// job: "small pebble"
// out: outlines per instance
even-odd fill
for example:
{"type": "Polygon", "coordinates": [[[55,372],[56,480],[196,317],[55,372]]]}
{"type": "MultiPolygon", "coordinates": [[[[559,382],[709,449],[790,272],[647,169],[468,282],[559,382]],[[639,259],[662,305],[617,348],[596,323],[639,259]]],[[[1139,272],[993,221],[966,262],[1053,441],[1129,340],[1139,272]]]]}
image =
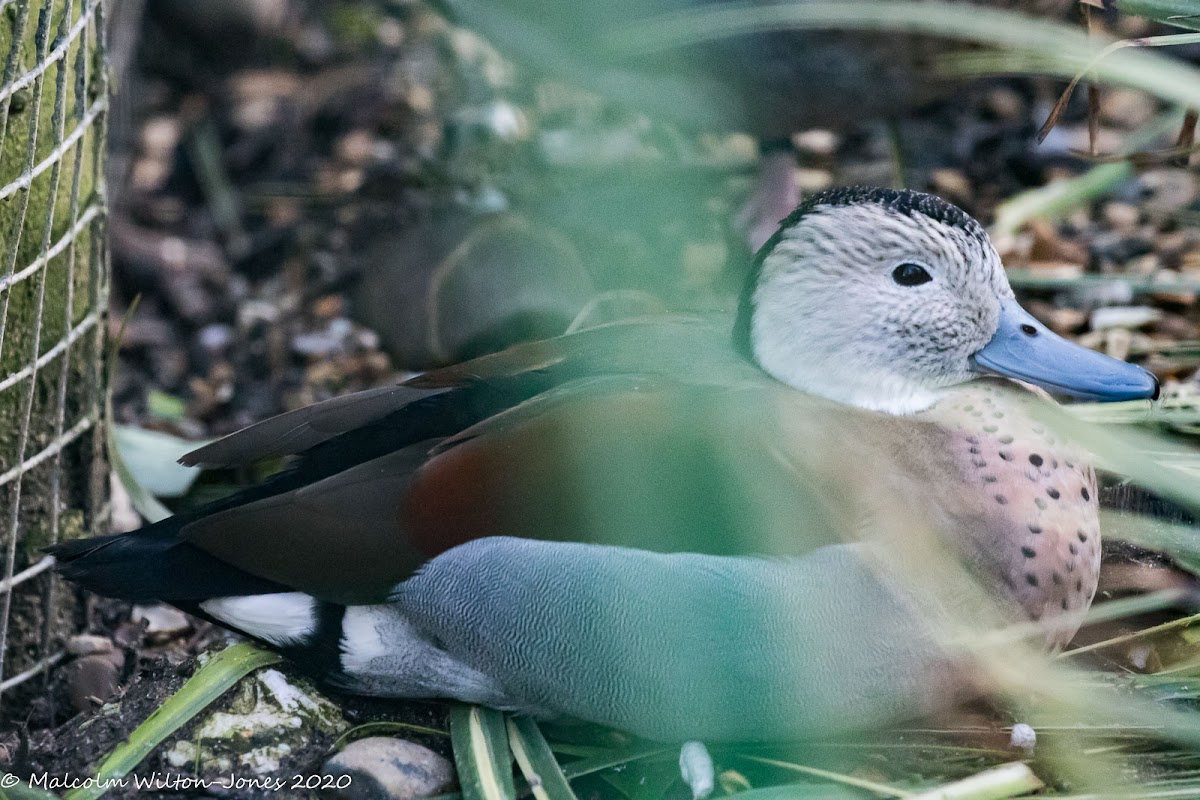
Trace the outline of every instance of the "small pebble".
{"type": "Polygon", "coordinates": [[[1132,230],[1140,220],[1140,209],[1131,203],[1111,202],[1104,205],[1103,215],[1106,222],[1112,227],[1118,230],[1127,231],[1132,230]]]}
{"type": "Polygon", "coordinates": [[[347,784],[343,788],[325,790],[324,796],[341,800],[407,800],[434,795],[444,791],[456,781],[453,767],[447,759],[422,746],[404,740],[387,737],[371,737],[353,742],[326,762],[322,769],[322,774],[328,776],[334,784],[347,784]]]}
{"type": "Polygon", "coordinates": [[[794,172],[795,185],[805,194],[817,192],[831,187],[835,181],[833,175],[829,170],[810,168],[797,168],[794,172]]]}
{"type": "Polygon", "coordinates": [[[970,181],[961,170],[949,168],[940,168],[932,171],[931,178],[932,183],[939,193],[954,199],[965,201],[974,197],[970,181]]]}
{"type": "Polygon", "coordinates": [[[1146,123],[1157,111],[1157,105],[1154,99],[1145,92],[1125,89],[1109,89],[1101,94],[1100,111],[1101,119],[1107,123],[1112,123],[1127,128],[1132,128],[1146,123]]]}
{"type": "Polygon", "coordinates": [[[1026,113],[1025,102],[1021,95],[1013,89],[1008,87],[996,87],[988,92],[985,98],[985,107],[998,118],[1011,121],[1019,119],[1026,113]]]}
{"type": "Polygon", "coordinates": [[[152,638],[161,639],[166,639],[188,630],[191,626],[189,619],[183,612],[165,605],[160,604],[148,606],[134,605],[131,612],[131,619],[135,622],[145,622],[145,633],[152,638]]]}
{"type": "Polygon", "coordinates": [[[198,340],[201,347],[210,352],[222,352],[234,343],[234,333],[231,327],[227,325],[214,323],[206,326],[199,331],[198,340]]]}
{"type": "Polygon", "coordinates": [[[1148,190],[1148,195],[1138,198],[1145,204],[1168,208],[1184,208],[1200,197],[1200,181],[1194,173],[1185,170],[1169,168],[1162,168],[1147,171],[1139,177],[1138,185],[1144,190],[1148,190]]]}
{"type": "Polygon", "coordinates": [[[124,659],[122,652],[115,650],[109,653],[86,655],[72,662],[67,668],[67,676],[68,694],[73,707],[80,712],[91,711],[114,697],[120,684],[120,675],[124,659]]]}
{"type": "Polygon", "coordinates": [[[1160,310],[1147,306],[1117,306],[1097,308],[1093,311],[1091,317],[1091,329],[1096,330],[1104,330],[1112,328],[1136,328],[1161,319],[1163,315],[1160,310]]]}
{"type": "Polygon", "coordinates": [[[1131,648],[1128,653],[1129,662],[1140,671],[1145,671],[1149,663],[1151,652],[1149,647],[1143,645],[1131,648]]]}
{"type": "Polygon", "coordinates": [[[830,156],[835,153],[839,144],[839,136],[832,131],[824,129],[811,129],[793,135],[792,144],[797,150],[819,156],[830,156]]]}
{"type": "Polygon", "coordinates": [[[113,642],[106,637],[95,635],[82,634],[74,636],[67,640],[65,648],[68,653],[75,656],[80,656],[111,653],[115,648],[113,642]]]}
{"type": "Polygon", "coordinates": [[[1031,751],[1035,749],[1037,738],[1036,731],[1029,725],[1025,723],[1018,723],[1013,725],[1011,730],[1010,745],[1011,747],[1027,751],[1031,751]]]}
{"type": "Polygon", "coordinates": [[[693,800],[703,800],[713,793],[715,781],[715,770],[711,756],[704,744],[698,741],[688,741],[682,745],[679,762],[681,776],[692,792],[693,800]]]}

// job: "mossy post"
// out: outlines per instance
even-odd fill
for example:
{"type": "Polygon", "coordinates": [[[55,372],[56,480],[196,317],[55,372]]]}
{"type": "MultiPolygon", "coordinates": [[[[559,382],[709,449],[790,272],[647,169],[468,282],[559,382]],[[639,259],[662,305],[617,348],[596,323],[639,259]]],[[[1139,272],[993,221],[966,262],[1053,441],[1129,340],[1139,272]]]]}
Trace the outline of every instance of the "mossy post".
{"type": "Polygon", "coordinates": [[[105,462],[105,315],[107,288],[107,257],[104,242],[103,146],[108,83],[104,56],[104,0],[0,0],[0,58],[5,58],[0,79],[0,570],[0,701],[7,716],[16,713],[12,695],[58,659],[63,640],[80,622],[69,592],[59,590],[41,549],[48,543],[98,532],[107,516],[107,466],[105,462]]]}

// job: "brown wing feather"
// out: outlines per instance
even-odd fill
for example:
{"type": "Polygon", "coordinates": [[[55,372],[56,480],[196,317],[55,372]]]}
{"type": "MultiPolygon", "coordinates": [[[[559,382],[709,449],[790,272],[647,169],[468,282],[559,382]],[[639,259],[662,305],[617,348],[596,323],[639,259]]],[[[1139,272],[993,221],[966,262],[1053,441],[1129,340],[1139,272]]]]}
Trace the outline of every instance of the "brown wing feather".
{"type": "Polygon", "coordinates": [[[362,391],[307,406],[256,423],[191,452],[180,459],[180,463],[189,466],[227,467],[250,464],[260,460],[298,454],[343,433],[365,426],[414,401],[441,392],[446,389],[415,389],[401,384],[362,391]]]}
{"type": "MultiPolygon", "coordinates": [[[[794,554],[856,535],[861,511],[880,486],[904,499],[912,487],[891,486],[895,474],[924,476],[925,491],[911,493],[943,503],[936,487],[951,483],[936,425],[850,409],[785,388],[737,357],[724,345],[728,324],[699,317],[609,324],[426,374],[404,385],[352,396],[274,419],[196,452],[192,460],[240,463],[269,455],[291,454],[380,419],[411,401],[460,386],[479,386],[526,371],[551,370],[553,387],[490,417],[463,416],[458,432],[416,443],[279,494],[222,510],[188,524],[182,532],[188,542],[248,572],[328,599],[378,600],[431,557],[470,539],[498,535],[611,544],[677,552],[794,554]]],[[[928,516],[961,519],[964,515],[938,506],[928,516]]]]}
{"type": "Polygon", "coordinates": [[[601,325],[578,333],[522,344],[501,352],[425,373],[397,386],[380,387],[328,400],[256,423],[185,455],[180,462],[186,465],[219,467],[249,464],[259,460],[299,454],[337,436],[368,425],[422,398],[474,383],[485,383],[560,367],[565,378],[609,372],[635,372],[686,375],[693,372],[718,376],[753,368],[741,362],[727,347],[728,321],[716,318],[669,315],[601,325]]]}
{"type": "Polygon", "coordinates": [[[323,598],[343,602],[376,602],[384,599],[392,586],[412,574],[429,556],[415,549],[395,513],[397,500],[404,495],[415,469],[426,458],[430,443],[421,443],[366,463],[305,487],[206,516],[183,527],[182,537],[211,554],[250,573],[323,598]]]}
{"type": "Polygon", "coordinates": [[[500,535],[618,545],[671,552],[798,554],[853,534],[857,493],[871,468],[862,466],[869,452],[881,470],[896,462],[879,451],[898,448],[907,431],[887,435],[888,443],[871,436],[873,416],[773,387],[767,378],[740,386],[689,385],[650,377],[629,376],[569,384],[489,419],[440,444],[418,471],[400,505],[400,515],[414,547],[432,555],[481,536],[500,535]]]}
{"type": "Polygon", "coordinates": [[[430,558],[465,541],[489,535],[586,542],[673,552],[792,555],[857,536],[862,512],[877,490],[905,500],[911,495],[931,498],[929,517],[962,519],[934,506],[944,500],[936,490],[918,493],[889,483],[895,474],[913,475],[935,487],[946,484],[949,466],[938,447],[919,444],[941,430],[930,424],[861,412],[797,393],[764,377],[734,385],[692,384],[652,376],[617,376],[569,382],[469,428],[453,440],[428,440],[293,491],[217,513],[186,526],[183,537],[208,552],[255,575],[332,600],[378,601],[430,558]]]}
{"type": "Polygon", "coordinates": [[[409,380],[405,385],[416,388],[438,388],[508,377],[532,371],[557,368],[570,377],[623,373],[674,375],[690,379],[719,381],[734,375],[756,370],[730,347],[732,319],[723,314],[701,315],[667,314],[611,322],[550,339],[517,345],[506,350],[428,372],[409,380]]]}

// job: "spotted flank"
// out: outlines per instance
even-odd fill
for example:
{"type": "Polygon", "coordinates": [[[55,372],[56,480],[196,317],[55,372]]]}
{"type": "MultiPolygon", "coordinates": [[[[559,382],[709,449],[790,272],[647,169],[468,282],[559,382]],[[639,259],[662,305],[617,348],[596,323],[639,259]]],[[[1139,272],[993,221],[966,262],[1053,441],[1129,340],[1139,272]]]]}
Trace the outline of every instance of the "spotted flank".
{"type": "Polygon", "coordinates": [[[980,381],[952,392],[927,414],[954,432],[951,450],[956,453],[966,484],[975,487],[981,500],[983,525],[966,533],[980,537],[979,547],[997,562],[990,565],[1030,619],[1043,624],[1050,649],[1065,647],[1079,626],[1096,592],[1100,565],[1100,537],[1095,473],[1081,450],[1063,442],[1028,412],[1030,402],[1041,402],[1035,395],[1006,382],[980,381]]]}

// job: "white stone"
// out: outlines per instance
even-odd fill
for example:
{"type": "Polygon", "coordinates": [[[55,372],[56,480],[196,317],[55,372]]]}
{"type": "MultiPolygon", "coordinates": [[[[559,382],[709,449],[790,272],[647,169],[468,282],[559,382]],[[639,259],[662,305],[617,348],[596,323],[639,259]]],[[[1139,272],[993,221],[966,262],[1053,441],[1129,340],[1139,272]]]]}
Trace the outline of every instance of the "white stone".
{"type": "Polygon", "coordinates": [[[330,790],[326,796],[350,800],[385,797],[389,800],[409,800],[441,793],[455,781],[455,774],[452,766],[448,760],[424,747],[404,740],[387,737],[370,737],[353,742],[325,763],[321,773],[334,779],[344,776],[349,778],[348,785],[341,789],[330,790]]]}

